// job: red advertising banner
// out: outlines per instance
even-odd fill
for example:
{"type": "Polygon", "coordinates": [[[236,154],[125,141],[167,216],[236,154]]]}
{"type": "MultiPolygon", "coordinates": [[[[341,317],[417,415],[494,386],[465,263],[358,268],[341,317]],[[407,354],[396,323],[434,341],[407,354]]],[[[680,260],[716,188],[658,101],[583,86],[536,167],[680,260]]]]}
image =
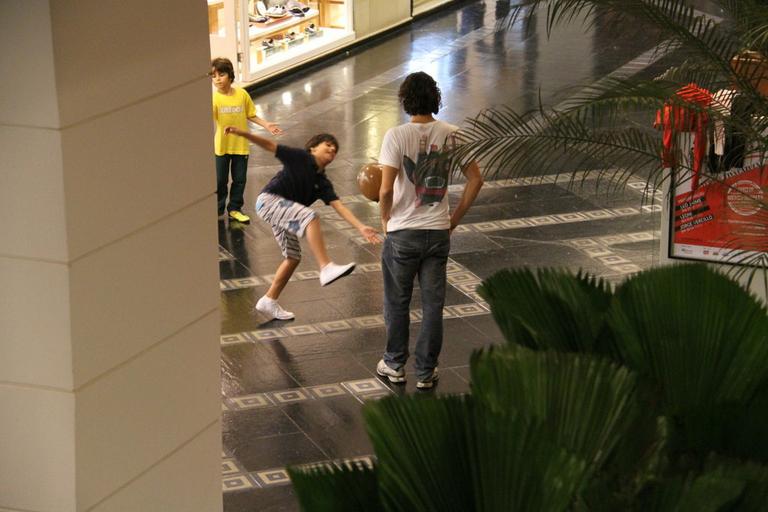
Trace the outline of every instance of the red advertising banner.
{"type": "Polygon", "coordinates": [[[682,183],[675,187],[672,212],[672,243],[670,247],[670,256],[714,261],[745,262],[752,256],[766,253],[768,247],[768,165],[733,169],[721,175],[720,181],[702,181],[692,192],[690,182],[682,183]]]}

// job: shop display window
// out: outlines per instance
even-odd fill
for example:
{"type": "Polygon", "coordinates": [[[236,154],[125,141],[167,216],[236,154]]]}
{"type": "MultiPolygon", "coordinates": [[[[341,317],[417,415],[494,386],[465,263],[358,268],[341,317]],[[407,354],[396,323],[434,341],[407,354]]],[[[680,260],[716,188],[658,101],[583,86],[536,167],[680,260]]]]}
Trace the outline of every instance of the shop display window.
{"type": "Polygon", "coordinates": [[[350,34],[351,30],[347,25],[347,0],[321,0],[304,2],[293,0],[248,0],[250,68],[255,71],[260,67],[279,62],[289,62],[319,48],[332,43],[350,34]]]}
{"type": "MultiPolygon", "coordinates": [[[[226,57],[235,64],[236,81],[241,87],[253,84],[382,32],[389,30],[411,19],[413,5],[423,4],[425,0],[207,0],[211,57],[226,57]]],[[[431,0],[432,2],[445,3],[453,0],[431,0]]]]}

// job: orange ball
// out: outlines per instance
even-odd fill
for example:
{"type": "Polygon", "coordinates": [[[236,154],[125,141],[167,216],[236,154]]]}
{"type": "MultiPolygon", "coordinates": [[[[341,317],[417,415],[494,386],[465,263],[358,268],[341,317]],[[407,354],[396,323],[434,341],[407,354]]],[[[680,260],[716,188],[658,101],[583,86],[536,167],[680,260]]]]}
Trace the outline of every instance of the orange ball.
{"type": "Polygon", "coordinates": [[[382,176],[382,169],[380,165],[375,163],[370,163],[362,166],[357,175],[357,184],[362,194],[367,198],[372,201],[378,202],[382,176]]]}

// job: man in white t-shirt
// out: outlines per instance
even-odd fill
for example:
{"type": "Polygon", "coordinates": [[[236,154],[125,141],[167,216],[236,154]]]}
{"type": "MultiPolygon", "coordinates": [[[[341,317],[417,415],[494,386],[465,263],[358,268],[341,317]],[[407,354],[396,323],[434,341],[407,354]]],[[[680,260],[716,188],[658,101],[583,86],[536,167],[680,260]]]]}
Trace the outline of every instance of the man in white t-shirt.
{"type": "Polygon", "coordinates": [[[398,96],[406,113],[411,116],[410,122],[387,130],[382,145],[379,160],[383,170],[379,199],[383,231],[387,234],[382,254],[382,267],[384,282],[384,313],[387,336],[386,351],[377,366],[377,373],[395,383],[405,382],[404,367],[408,358],[410,306],[414,281],[418,275],[421,291],[422,321],[415,349],[415,366],[418,388],[431,388],[438,379],[438,359],[442,345],[443,332],[442,319],[446,285],[446,267],[450,246],[450,235],[479,193],[483,180],[476,162],[470,162],[461,168],[467,180],[460,202],[451,215],[447,192],[450,173],[450,159],[445,157],[446,151],[452,148],[458,127],[435,119],[441,100],[440,90],[432,77],[420,71],[409,75],[401,85],[398,96]]]}

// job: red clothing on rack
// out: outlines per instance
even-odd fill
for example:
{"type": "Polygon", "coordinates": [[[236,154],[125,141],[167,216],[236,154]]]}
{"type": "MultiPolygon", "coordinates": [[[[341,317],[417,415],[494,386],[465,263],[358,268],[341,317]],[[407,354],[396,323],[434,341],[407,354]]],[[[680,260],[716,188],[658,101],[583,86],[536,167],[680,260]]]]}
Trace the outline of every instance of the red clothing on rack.
{"type": "Polygon", "coordinates": [[[698,186],[700,169],[707,152],[707,127],[709,120],[707,113],[690,108],[690,106],[707,108],[711,103],[713,97],[708,90],[691,83],[679,89],[676,93],[677,98],[666,103],[662,110],[657,111],[654,126],[663,130],[663,139],[662,162],[665,167],[672,167],[676,166],[675,155],[676,146],[675,141],[677,132],[694,132],[692,175],[692,191],[698,186]]]}

